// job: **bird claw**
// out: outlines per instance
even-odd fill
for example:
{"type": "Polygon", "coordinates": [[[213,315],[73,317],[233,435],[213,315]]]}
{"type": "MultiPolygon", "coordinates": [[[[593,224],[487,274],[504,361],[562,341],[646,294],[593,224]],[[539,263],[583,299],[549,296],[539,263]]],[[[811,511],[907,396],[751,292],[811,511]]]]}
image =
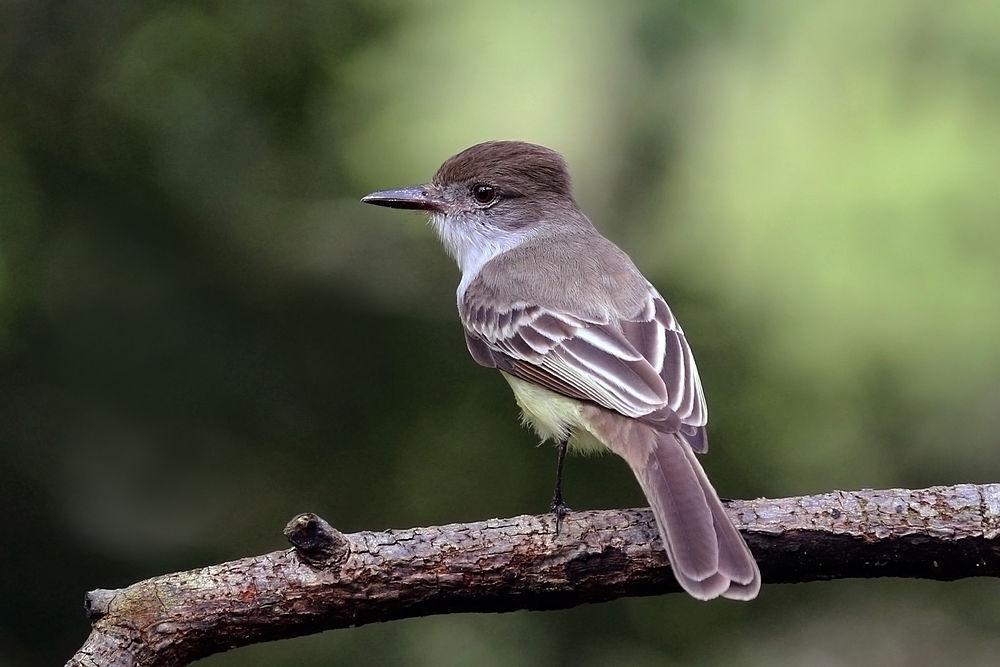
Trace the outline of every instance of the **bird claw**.
{"type": "Polygon", "coordinates": [[[562,521],[572,510],[563,500],[561,496],[553,498],[550,508],[551,513],[555,514],[556,518],[555,533],[557,537],[560,534],[561,530],[562,521]]]}

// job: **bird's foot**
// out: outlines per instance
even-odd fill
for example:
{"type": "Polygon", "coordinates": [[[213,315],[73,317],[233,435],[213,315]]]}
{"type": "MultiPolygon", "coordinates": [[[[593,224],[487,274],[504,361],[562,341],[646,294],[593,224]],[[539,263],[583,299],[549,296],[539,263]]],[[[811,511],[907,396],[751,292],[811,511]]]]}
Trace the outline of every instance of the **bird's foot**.
{"type": "Polygon", "coordinates": [[[562,521],[572,510],[564,501],[560,493],[554,496],[550,505],[550,512],[554,513],[556,517],[555,535],[560,535],[562,521]]]}

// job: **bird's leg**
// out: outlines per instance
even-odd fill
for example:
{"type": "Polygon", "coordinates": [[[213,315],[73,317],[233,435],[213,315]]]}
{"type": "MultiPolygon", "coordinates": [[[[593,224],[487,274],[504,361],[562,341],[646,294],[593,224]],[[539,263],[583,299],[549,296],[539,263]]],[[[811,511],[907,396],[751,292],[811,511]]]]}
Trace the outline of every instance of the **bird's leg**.
{"type": "Polygon", "coordinates": [[[555,487],[550,509],[556,516],[556,536],[560,532],[562,520],[571,510],[564,501],[562,491],[563,468],[568,446],[568,439],[563,439],[558,446],[558,454],[555,487]]]}

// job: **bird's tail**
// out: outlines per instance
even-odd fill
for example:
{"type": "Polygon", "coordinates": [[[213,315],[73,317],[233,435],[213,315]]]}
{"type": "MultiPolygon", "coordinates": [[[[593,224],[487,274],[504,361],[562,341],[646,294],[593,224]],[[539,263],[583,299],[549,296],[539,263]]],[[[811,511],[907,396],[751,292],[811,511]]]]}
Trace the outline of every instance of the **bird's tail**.
{"type": "Polygon", "coordinates": [[[633,420],[605,413],[599,436],[609,448],[625,458],[639,482],[653,511],[665,549],[678,582],[692,596],[703,601],[720,596],[733,599],[748,600],[755,598],[760,588],[759,569],[745,542],[728,517],[717,494],[691,448],[679,434],[663,434],[633,420]]]}

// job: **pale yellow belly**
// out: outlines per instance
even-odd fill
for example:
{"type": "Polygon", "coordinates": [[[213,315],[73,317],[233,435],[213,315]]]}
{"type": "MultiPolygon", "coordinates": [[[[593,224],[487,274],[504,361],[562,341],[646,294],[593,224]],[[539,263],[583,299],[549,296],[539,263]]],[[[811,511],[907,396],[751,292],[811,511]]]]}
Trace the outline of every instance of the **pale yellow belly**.
{"type": "Polygon", "coordinates": [[[551,440],[558,443],[568,438],[571,449],[588,453],[603,452],[607,448],[592,433],[583,415],[583,405],[578,401],[555,393],[538,385],[518,379],[501,371],[503,376],[512,388],[516,401],[521,409],[523,421],[532,426],[542,440],[551,440]]]}

